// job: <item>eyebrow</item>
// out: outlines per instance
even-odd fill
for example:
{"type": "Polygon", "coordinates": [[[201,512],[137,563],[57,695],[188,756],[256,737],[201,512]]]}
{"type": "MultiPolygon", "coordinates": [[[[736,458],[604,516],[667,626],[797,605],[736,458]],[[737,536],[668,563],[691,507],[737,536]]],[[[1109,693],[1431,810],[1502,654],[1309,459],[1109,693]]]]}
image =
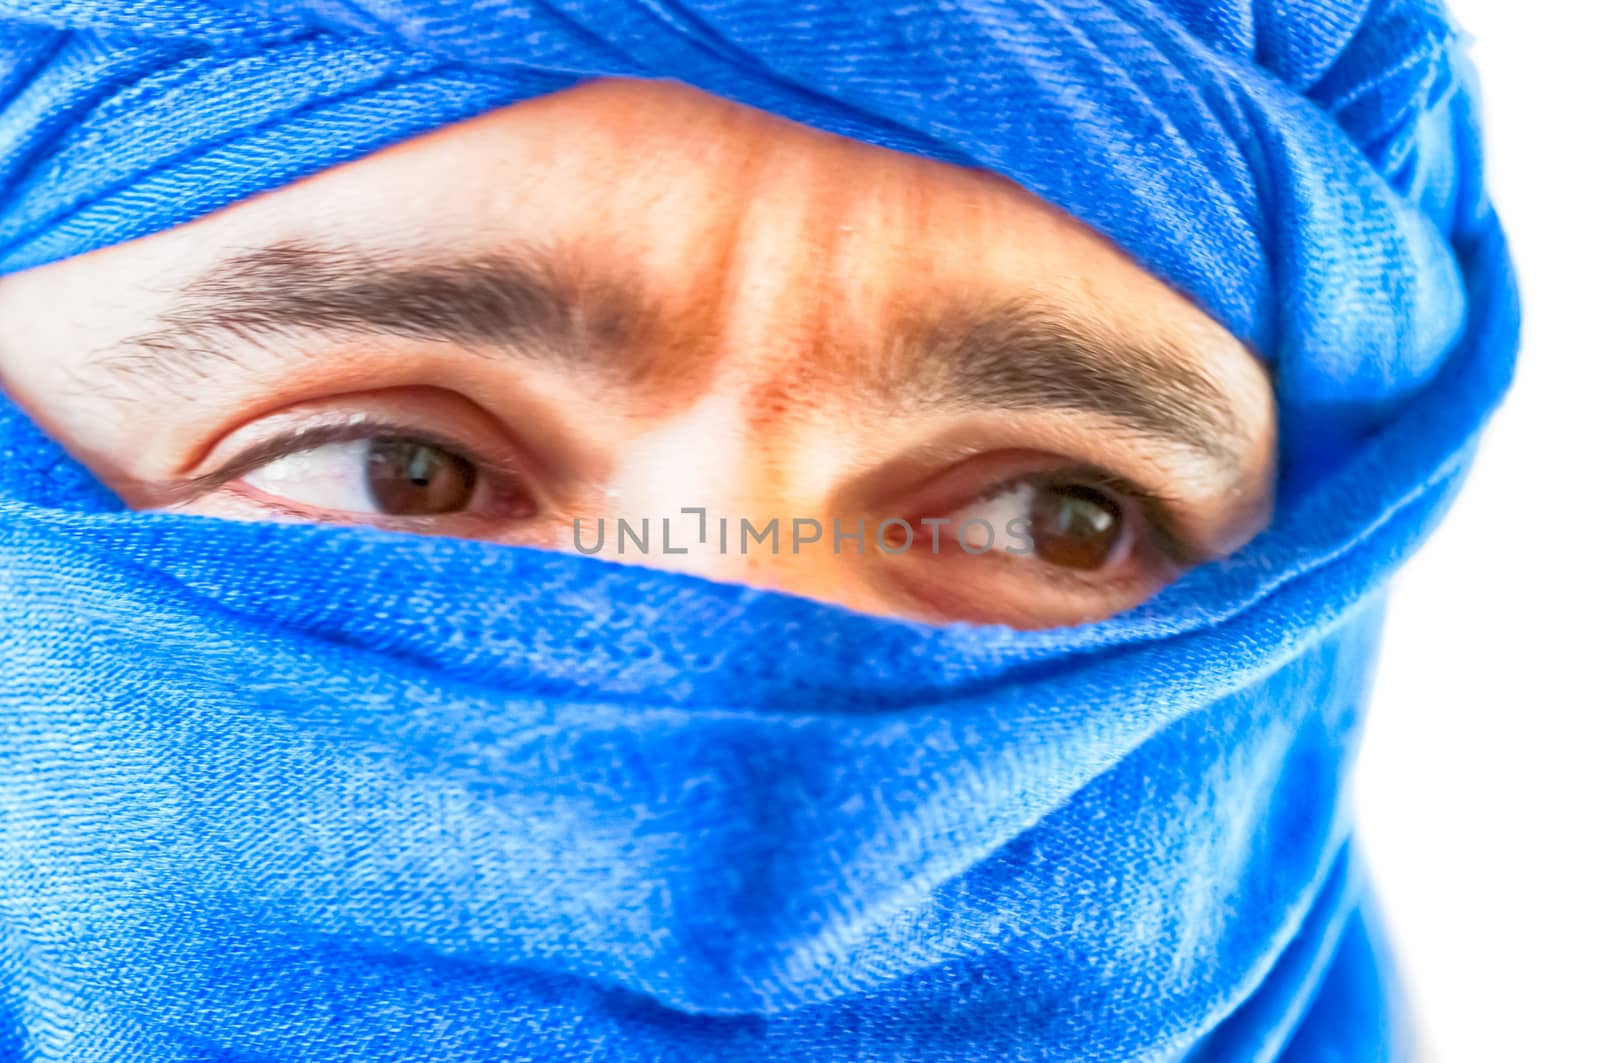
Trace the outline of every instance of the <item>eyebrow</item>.
{"type": "MultiPolygon", "coordinates": [[[[153,330],[125,340],[98,365],[142,380],[165,375],[174,386],[208,376],[208,364],[235,361],[222,341],[262,342],[304,332],[398,337],[484,348],[574,368],[605,369],[637,355],[625,341],[645,326],[653,314],[631,287],[584,282],[555,249],[522,247],[446,259],[425,249],[380,252],[349,247],[286,242],[236,253],[184,287],[153,330]]],[[[873,376],[888,399],[944,409],[1056,410],[1085,412],[1200,453],[1232,471],[1238,471],[1247,436],[1225,389],[1174,343],[1125,336],[1032,294],[994,301],[963,299],[927,317],[909,316],[894,326],[873,376]]]]}
{"type": "Polygon", "coordinates": [[[234,254],[179,290],[173,304],[159,315],[157,328],[123,341],[101,367],[141,374],[203,370],[208,360],[234,361],[219,350],[219,341],[263,342],[304,332],[405,338],[477,348],[488,347],[547,362],[591,367],[600,357],[619,354],[624,341],[647,317],[638,300],[620,288],[587,282],[564,264],[567,260],[555,250],[529,247],[456,258],[432,258],[424,251],[380,252],[349,247],[283,242],[234,254]]]}
{"type": "Polygon", "coordinates": [[[927,320],[912,319],[900,327],[895,347],[904,353],[894,359],[883,385],[917,394],[921,402],[947,409],[995,409],[1021,412],[1069,410],[1101,416],[1141,434],[1170,440],[1236,470],[1248,436],[1229,393],[1180,344],[1154,336],[1128,336],[1093,318],[1067,312],[1035,296],[1018,296],[995,303],[966,300],[927,320]]]}

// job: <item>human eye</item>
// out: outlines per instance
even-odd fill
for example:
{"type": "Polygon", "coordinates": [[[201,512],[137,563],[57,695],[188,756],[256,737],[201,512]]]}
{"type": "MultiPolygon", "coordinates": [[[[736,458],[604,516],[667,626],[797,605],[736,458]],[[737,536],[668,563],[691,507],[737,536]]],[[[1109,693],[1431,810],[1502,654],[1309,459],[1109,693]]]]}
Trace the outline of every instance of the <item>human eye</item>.
{"type": "Polygon", "coordinates": [[[1195,564],[1220,555],[1205,524],[1205,509],[1114,472],[1050,455],[1001,455],[969,463],[914,502],[909,548],[888,559],[887,572],[901,591],[938,617],[984,621],[998,618],[1040,626],[1088,622],[1128,609],[1195,564]]]}
{"type": "Polygon", "coordinates": [[[459,446],[437,441],[400,425],[354,438],[290,438],[272,443],[274,456],[267,455],[235,481],[240,487],[282,504],[358,516],[431,517],[481,510],[489,480],[481,460],[462,452],[459,446]]]}
{"type": "Polygon", "coordinates": [[[376,405],[353,399],[288,410],[246,425],[221,444],[214,469],[195,479],[201,493],[190,508],[237,515],[253,512],[272,517],[485,535],[498,524],[528,520],[541,513],[538,476],[483,420],[439,399],[397,402],[391,396],[376,405]]]}
{"type": "Polygon", "coordinates": [[[977,501],[949,516],[957,531],[958,546],[985,551],[1004,541],[1004,549],[1013,556],[1031,556],[1049,565],[1078,572],[1099,572],[1125,561],[1138,530],[1129,506],[1130,490],[1117,491],[1100,478],[1069,471],[1031,475],[998,484],[977,501]]]}

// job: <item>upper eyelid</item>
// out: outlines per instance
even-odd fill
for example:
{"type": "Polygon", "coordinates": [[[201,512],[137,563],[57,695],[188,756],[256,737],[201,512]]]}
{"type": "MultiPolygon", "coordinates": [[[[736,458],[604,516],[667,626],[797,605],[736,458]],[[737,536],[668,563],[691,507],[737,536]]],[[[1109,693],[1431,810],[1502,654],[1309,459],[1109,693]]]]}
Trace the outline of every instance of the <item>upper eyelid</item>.
{"type": "MultiPolygon", "coordinates": [[[[365,419],[352,423],[311,425],[289,430],[249,447],[216,470],[182,480],[177,486],[179,495],[192,498],[224,487],[239,478],[278,459],[331,444],[387,436],[398,436],[416,440],[455,453],[492,475],[508,480],[524,478],[526,472],[449,436],[413,424],[365,419]]],[[[1177,530],[1171,507],[1173,498],[1094,464],[1063,461],[1060,469],[1035,471],[1001,479],[962,505],[970,505],[1019,483],[1061,476],[1119,495],[1137,508],[1159,554],[1181,567],[1191,567],[1216,559],[1210,552],[1195,549],[1177,530]]]]}
{"type": "Polygon", "coordinates": [[[1060,478],[1129,497],[1144,502],[1158,503],[1167,506],[1180,504],[1181,500],[1173,496],[1143,485],[1097,465],[1064,461],[1060,468],[1035,471],[1014,476],[998,482],[980,497],[985,498],[1016,484],[1060,478]]]}

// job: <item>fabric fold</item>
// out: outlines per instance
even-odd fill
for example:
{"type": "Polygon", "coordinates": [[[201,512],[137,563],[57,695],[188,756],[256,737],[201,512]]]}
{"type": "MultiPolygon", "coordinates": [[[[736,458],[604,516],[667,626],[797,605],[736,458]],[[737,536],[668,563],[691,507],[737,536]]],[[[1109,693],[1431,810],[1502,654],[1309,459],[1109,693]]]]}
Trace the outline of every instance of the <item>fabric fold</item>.
{"type": "Polygon", "coordinates": [[[126,511],[9,403],[0,416],[0,1057],[81,1061],[322,1060],[1212,1060],[1312,1058],[1340,1000],[1340,1042],[1385,1059],[1392,1017],[1361,994],[1380,979],[1346,794],[1391,576],[1444,514],[1511,374],[1519,314],[1506,246],[1483,192],[1470,69],[1443,10],[1422,0],[1255,3],[1135,0],[905,4],[710,2],[0,0],[0,270],[18,270],[156,232],[454,120],[599,76],[672,77],[840,134],[1001,173],[1098,228],[1228,327],[1274,365],[1290,476],[1272,527],[1231,558],[1200,568],[1131,613],[1080,629],[1036,632],[878,620],[800,599],[543,551],[353,528],[270,525],[126,511]]]}

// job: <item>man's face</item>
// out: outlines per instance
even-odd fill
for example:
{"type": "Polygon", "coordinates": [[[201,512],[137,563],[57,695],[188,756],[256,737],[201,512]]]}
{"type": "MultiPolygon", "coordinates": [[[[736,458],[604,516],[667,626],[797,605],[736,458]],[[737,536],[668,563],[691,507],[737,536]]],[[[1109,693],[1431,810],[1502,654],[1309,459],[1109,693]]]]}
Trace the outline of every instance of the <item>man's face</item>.
{"type": "Polygon", "coordinates": [[[1044,626],[1098,619],[1138,603],[1191,564],[1230,552],[1263,526],[1271,508],[1275,420],[1269,380],[1259,363],[1221,327],[1080,223],[1000,177],[837,138],[670,83],[595,82],[454,126],[155,236],[0,280],[0,386],[131,505],[240,518],[336,521],[585,551],[666,566],[898,615],[1044,626]]]}

